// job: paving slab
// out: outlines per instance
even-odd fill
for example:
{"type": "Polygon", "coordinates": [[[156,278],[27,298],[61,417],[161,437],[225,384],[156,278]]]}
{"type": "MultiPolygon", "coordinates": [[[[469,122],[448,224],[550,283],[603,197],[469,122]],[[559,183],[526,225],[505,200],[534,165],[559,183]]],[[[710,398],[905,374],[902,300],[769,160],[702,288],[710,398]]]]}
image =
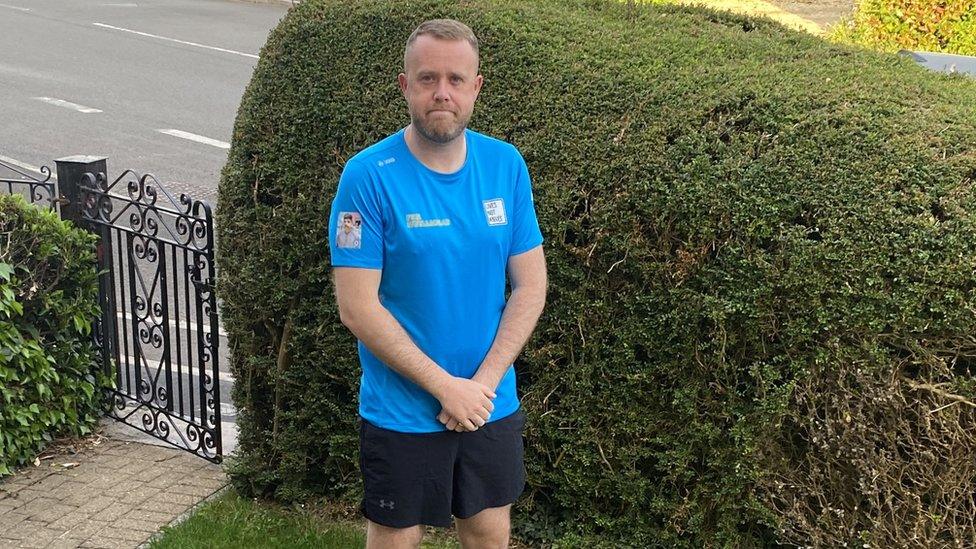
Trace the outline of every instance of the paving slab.
{"type": "Polygon", "coordinates": [[[194,507],[226,488],[228,483],[221,466],[206,461],[183,450],[115,436],[116,431],[99,430],[97,435],[69,443],[42,455],[37,465],[24,467],[0,481],[0,549],[29,548],[63,549],[74,548],[136,548],[144,546],[162,527],[183,520],[194,507]]]}

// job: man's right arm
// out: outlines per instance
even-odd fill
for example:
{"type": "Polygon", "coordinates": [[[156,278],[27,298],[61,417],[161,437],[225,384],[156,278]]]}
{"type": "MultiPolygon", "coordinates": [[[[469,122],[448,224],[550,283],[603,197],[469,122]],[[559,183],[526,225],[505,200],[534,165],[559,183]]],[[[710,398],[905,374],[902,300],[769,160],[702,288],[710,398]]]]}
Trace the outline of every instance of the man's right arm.
{"type": "Polygon", "coordinates": [[[419,349],[399,323],[379,301],[378,294],[382,271],[376,269],[336,267],[334,271],[335,289],[341,321],[373,354],[387,365],[418,385],[437,399],[446,413],[471,431],[485,424],[493,408],[491,400],[496,394],[483,384],[464,378],[452,376],[419,349]]]}

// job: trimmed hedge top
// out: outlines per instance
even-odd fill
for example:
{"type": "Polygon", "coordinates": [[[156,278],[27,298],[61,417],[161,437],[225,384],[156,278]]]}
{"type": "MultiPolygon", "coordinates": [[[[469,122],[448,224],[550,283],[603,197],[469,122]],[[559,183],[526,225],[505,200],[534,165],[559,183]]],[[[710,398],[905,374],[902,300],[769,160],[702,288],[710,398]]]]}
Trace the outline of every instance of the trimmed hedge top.
{"type": "MultiPolygon", "coordinates": [[[[524,538],[578,545],[696,546],[851,541],[885,545],[910,527],[944,541],[973,520],[964,498],[933,497],[949,478],[922,479],[906,493],[886,476],[870,486],[881,453],[895,469],[940,474],[917,456],[954,433],[931,421],[921,432],[890,431],[886,416],[902,425],[946,403],[927,393],[892,407],[867,398],[856,408],[842,406],[860,394],[917,394],[925,384],[965,394],[972,372],[961,366],[976,328],[976,194],[976,83],[932,74],[907,59],[831,45],[768,21],[690,8],[590,1],[306,1],[293,8],[269,38],[241,105],[219,191],[219,292],[230,342],[241,433],[232,479],[245,494],[272,495],[285,501],[323,495],[356,498],[358,484],[356,399],[359,370],[353,338],[337,319],[328,263],[328,210],[342,166],[352,154],[409,123],[395,80],[407,36],[424,19],[452,16],[469,24],[480,37],[485,84],[470,127],[516,144],[529,164],[550,267],[551,299],[539,327],[518,368],[527,423],[529,490],[516,509],[518,533],[524,538]],[[869,493],[922,504],[873,505],[869,493]],[[837,509],[844,518],[842,528],[829,520],[837,509]]],[[[956,443],[958,461],[976,458],[976,442],[956,443]]],[[[968,406],[947,408],[964,427],[974,416],[968,406]]],[[[961,494],[972,493],[971,477],[951,481],[961,494]]]]}

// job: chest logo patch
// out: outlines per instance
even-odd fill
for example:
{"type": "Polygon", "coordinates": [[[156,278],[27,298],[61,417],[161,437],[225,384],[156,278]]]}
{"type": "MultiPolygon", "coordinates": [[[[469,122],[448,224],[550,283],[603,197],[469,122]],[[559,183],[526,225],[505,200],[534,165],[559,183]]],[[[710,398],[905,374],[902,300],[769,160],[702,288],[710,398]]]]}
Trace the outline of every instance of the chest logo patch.
{"type": "Polygon", "coordinates": [[[495,199],[487,200],[483,201],[484,210],[487,220],[488,226],[507,225],[507,217],[505,209],[504,202],[500,197],[495,199]]]}
{"type": "Polygon", "coordinates": [[[451,225],[451,221],[449,218],[435,219],[423,219],[421,215],[417,213],[406,214],[406,223],[408,228],[412,229],[416,228],[435,227],[446,227],[451,225]]]}

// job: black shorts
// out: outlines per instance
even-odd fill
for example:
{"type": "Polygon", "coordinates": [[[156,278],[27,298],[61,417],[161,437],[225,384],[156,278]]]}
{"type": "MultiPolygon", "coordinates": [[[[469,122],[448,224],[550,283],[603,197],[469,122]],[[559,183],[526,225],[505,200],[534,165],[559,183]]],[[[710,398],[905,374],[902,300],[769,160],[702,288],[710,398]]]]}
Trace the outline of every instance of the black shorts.
{"type": "Polygon", "coordinates": [[[442,527],[452,525],[452,516],[468,518],[487,508],[498,507],[513,503],[523,491],[525,483],[522,434],[525,422],[524,412],[520,409],[507,417],[493,421],[472,432],[401,433],[377,427],[361,419],[360,442],[360,464],[364,482],[364,499],[360,509],[369,520],[388,527],[403,528],[421,524],[442,527]]]}

